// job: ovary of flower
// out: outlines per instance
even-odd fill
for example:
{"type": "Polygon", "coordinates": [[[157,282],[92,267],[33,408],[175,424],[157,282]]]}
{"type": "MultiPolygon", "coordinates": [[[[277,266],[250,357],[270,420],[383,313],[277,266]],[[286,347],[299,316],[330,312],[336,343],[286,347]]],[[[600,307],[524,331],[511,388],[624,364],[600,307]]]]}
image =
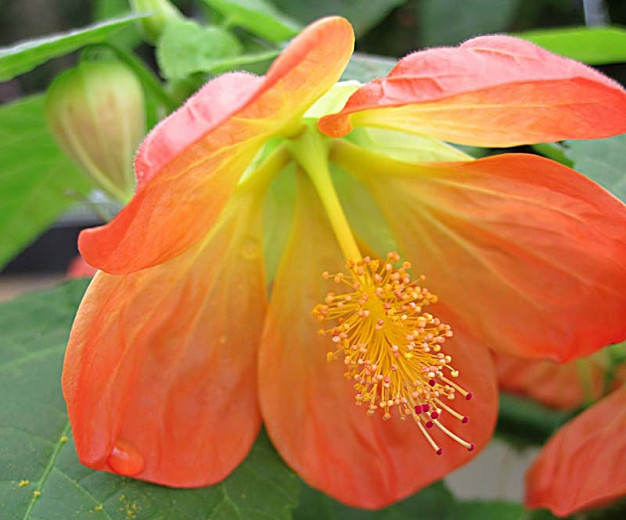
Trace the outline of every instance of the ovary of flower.
{"type": "MultiPolygon", "coordinates": [[[[471,451],[475,446],[450,431],[440,420],[445,412],[466,424],[469,418],[458,413],[450,404],[458,394],[469,400],[473,395],[453,381],[460,375],[452,366],[452,358],[444,352],[442,346],[453,334],[451,327],[422,309],[437,301],[437,297],[411,279],[409,272],[411,264],[405,261],[397,268],[400,257],[396,252],[390,252],[385,262],[367,257],[356,261],[350,260],[345,264],[348,274],[323,272],[323,277],[348,288],[347,292],[327,294],[323,303],[316,306],[312,312],[319,320],[335,322],[336,326],[318,331],[322,335],[329,336],[337,349],[328,353],[329,362],[343,356],[346,378],[354,381],[356,405],[367,405],[367,415],[374,415],[377,409],[383,410],[383,420],[391,419],[394,407],[401,419],[411,418],[437,454],[444,452],[428,432],[433,426],[471,451]]],[[[421,276],[417,280],[422,283],[425,278],[421,276]]]]}

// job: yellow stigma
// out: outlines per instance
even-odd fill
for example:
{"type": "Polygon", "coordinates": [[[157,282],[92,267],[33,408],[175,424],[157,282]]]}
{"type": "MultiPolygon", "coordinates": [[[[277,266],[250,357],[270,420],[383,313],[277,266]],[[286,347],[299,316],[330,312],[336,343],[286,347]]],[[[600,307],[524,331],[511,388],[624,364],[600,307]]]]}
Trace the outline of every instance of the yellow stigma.
{"type": "MultiPolygon", "coordinates": [[[[336,326],[318,331],[323,335],[329,335],[337,349],[328,353],[329,361],[343,357],[346,377],[354,381],[356,405],[367,405],[367,413],[372,416],[380,409],[383,419],[390,419],[395,409],[401,419],[411,418],[438,455],[443,451],[428,432],[434,425],[444,434],[471,451],[475,447],[451,432],[442,422],[447,413],[465,424],[469,419],[452,408],[452,402],[458,394],[468,400],[473,396],[454,381],[460,373],[452,367],[452,358],[443,351],[444,342],[453,336],[451,327],[423,310],[438,298],[409,276],[410,262],[400,262],[399,254],[393,252],[383,261],[367,257],[346,263],[347,274],[322,273],[324,277],[348,290],[337,293],[329,291],[323,304],[316,305],[312,313],[321,321],[334,321],[336,326]]],[[[417,281],[425,281],[422,275],[417,281]]]]}

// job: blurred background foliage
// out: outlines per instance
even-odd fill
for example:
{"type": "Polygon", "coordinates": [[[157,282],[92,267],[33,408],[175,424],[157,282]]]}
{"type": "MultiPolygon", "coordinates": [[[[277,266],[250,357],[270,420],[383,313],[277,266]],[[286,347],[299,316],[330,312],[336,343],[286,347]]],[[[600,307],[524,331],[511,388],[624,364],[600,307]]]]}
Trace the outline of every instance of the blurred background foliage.
{"type": "MultiPolygon", "coordinates": [[[[289,17],[303,25],[321,16],[332,14],[341,14],[349,19],[357,31],[357,51],[393,57],[400,57],[418,48],[440,45],[453,45],[474,35],[497,32],[519,32],[533,29],[603,24],[626,25],[626,2],[619,0],[467,0],[461,2],[450,0],[320,0],[307,3],[299,0],[270,0],[274,5],[289,17]]],[[[13,42],[87,25],[95,20],[101,20],[128,13],[130,9],[127,0],[96,0],[89,2],[82,0],[5,0],[0,15],[0,46],[6,46],[13,42]]],[[[25,75],[0,85],[0,102],[5,102],[31,92],[45,89],[54,75],[74,63],[76,57],[66,56],[52,61],[25,75]]],[[[186,16],[218,22],[220,17],[203,0],[173,0],[186,16]]],[[[150,47],[142,42],[135,28],[129,28],[116,37],[116,43],[136,48],[138,53],[150,62],[154,60],[150,47]]]]}

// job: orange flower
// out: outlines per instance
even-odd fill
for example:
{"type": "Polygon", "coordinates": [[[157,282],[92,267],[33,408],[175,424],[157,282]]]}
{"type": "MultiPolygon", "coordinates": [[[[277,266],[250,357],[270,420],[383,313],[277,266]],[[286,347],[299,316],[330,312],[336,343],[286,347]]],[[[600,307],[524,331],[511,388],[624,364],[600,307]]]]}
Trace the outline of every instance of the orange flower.
{"type": "Polygon", "coordinates": [[[526,503],[530,508],[546,507],[558,516],[565,516],[580,510],[603,505],[619,497],[626,495],[626,437],[624,433],[626,426],[626,386],[622,386],[568,423],[549,440],[529,470],[526,476],[526,503]]]}
{"type": "MultiPolygon", "coordinates": [[[[604,394],[604,380],[610,363],[607,350],[603,349],[588,357],[565,363],[558,363],[548,360],[531,360],[498,354],[494,354],[494,359],[499,386],[504,391],[528,396],[548,406],[566,410],[576,409],[587,402],[601,398],[604,394]]],[[[626,366],[621,366],[616,370],[614,388],[621,385],[626,379],[626,366]]]]}
{"type": "Polygon", "coordinates": [[[86,294],[73,327],[64,367],[63,386],[79,457],[88,466],[173,486],[203,486],[223,480],[245,457],[263,421],[281,456],[310,484],[353,506],[381,507],[406,496],[467,461],[485,445],[492,432],[497,406],[495,375],[486,346],[527,355],[568,359],[586,354],[625,335],[626,281],[623,263],[626,213],[622,204],[582,175],[539,156],[516,154],[474,160],[438,138],[469,144],[506,146],[524,142],[613,135],[626,129],[626,94],[617,84],[584,66],[508,37],[482,37],[454,49],[432,49],[406,57],[387,77],[359,88],[341,83],[334,87],[352,53],[353,32],[342,18],[327,18],[311,25],[291,43],[263,77],[234,73],[214,79],[149,134],[136,159],[137,191],[133,199],[109,225],[82,232],[78,246],[87,262],[100,269],[86,294]],[[428,288],[409,272],[411,258],[427,277],[428,288]]]}

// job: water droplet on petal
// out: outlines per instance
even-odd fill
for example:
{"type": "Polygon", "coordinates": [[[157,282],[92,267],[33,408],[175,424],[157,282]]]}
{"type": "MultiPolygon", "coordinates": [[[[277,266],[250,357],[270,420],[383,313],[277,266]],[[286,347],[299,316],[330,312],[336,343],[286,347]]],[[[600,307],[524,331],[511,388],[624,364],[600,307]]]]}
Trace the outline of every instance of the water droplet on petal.
{"type": "Polygon", "coordinates": [[[247,260],[254,260],[258,258],[261,254],[262,248],[260,241],[254,237],[248,236],[244,238],[242,243],[240,253],[243,258],[247,260]]]}
{"type": "Polygon", "coordinates": [[[124,439],[119,439],[116,443],[107,460],[109,465],[116,473],[127,476],[133,476],[143,471],[145,464],[144,458],[134,445],[124,439]]]}

